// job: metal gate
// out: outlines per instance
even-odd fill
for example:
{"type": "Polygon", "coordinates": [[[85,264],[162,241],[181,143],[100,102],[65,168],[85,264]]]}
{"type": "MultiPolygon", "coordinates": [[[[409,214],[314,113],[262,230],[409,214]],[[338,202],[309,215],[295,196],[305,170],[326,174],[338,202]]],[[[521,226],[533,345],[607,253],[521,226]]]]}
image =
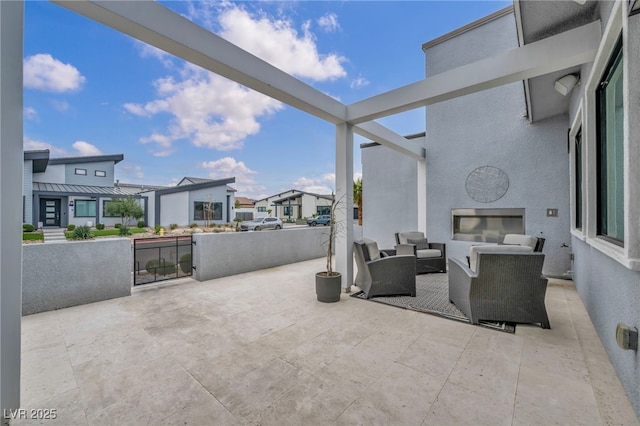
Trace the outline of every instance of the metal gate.
{"type": "Polygon", "coordinates": [[[192,275],[192,249],[193,243],[191,235],[185,236],[152,238],[134,239],[134,286],[184,277],[192,275]]]}

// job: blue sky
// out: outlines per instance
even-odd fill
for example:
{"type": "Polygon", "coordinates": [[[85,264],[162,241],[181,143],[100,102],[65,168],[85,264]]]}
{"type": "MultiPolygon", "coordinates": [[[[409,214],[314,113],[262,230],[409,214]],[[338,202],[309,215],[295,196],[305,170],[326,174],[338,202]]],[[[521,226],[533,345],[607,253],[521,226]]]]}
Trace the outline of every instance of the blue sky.
{"type": "MultiPolygon", "coordinates": [[[[124,160],[116,166],[116,176],[121,182],[172,185],[185,176],[217,178],[236,177],[237,195],[258,199],[292,188],[327,194],[334,188],[335,126],[191,65],[49,2],[27,1],[25,5],[24,92],[24,149],[50,149],[52,157],[124,153],[124,160]]],[[[346,104],[423,79],[425,64],[421,44],[511,4],[507,1],[316,1],[168,2],[160,3],[346,104]]],[[[423,109],[379,120],[400,135],[425,131],[423,109]]],[[[359,144],[367,141],[355,136],[354,169],[357,178],[361,171],[359,144]]]]}

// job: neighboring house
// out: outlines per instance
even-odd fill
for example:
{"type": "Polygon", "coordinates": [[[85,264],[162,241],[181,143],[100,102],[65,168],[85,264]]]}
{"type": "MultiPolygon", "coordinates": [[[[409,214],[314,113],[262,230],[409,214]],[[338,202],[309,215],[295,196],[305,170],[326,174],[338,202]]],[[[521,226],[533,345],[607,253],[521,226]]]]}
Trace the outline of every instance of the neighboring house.
{"type": "Polygon", "coordinates": [[[292,220],[311,217],[314,215],[329,214],[331,205],[332,195],[315,194],[293,189],[256,201],[255,204],[257,217],[268,216],[267,210],[272,209],[271,215],[286,220],[292,220]]]}
{"type": "Polygon", "coordinates": [[[122,220],[119,216],[109,216],[106,211],[106,204],[114,198],[132,197],[138,199],[144,213],[142,220],[148,225],[181,225],[215,223],[219,224],[232,222],[234,217],[234,189],[227,185],[235,182],[235,178],[216,180],[186,177],[175,187],[166,187],[114,182],[114,167],[124,158],[123,154],[60,158],[49,158],[49,150],[24,151],[23,221],[38,227],[65,227],[70,224],[94,226],[99,222],[111,227],[122,220]]]}
{"type": "Polygon", "coordinates": [[[235,202],[234,206],[238,206],[235,209],[235,217],[245,221],[253,220],[255,216],[256,210],[253,200],[245,197],[235,197],[235,202]]]}
{"type": "Polygon", "coordinates": [[[177,186],[163,189],[147,191],[140,193],[148,198],[149,210],[149,224],[167,226],[174,224],[181,226],[186,226],[194,223],[201,226],[209,224],[222,224],[234,222],[235,189],[228,185],[235,182],[235,177],[216,180],[194,178],[183,178],[177,186]]]}
{"type": "MultiPolygon", "coordinates": [[[[637,351],[622,350],[615,341],[618,322],[639,328],[640,274],[640,85],[640,1],[515,1],[513,6],[424,44],[426,80],[435,95],[425,89],[426,121],[426,134],[414,140],[426,149],[426,161],[415,160],[375,143],[362,146],[364,193],[364,234],[385,247],[393,243],[394,232],[424,228],[430,241],[447,243],[447,256],[464,259],[471,245],[497,241],[509,230],[546,238],[544,275],[572,278],[593,324],[636,411],[640,416],[640,359],[637,351]]],[[[557,318],[555,327],[562,327],[562,318],[557,318]]]]}
{"type": "Polygon", "coordinates": [[[114,166],[125,158],[122,154],[59,158],[49,158],[49,150],[24,151],[23,208],[23,221],[39,227],[65,227],[69,224],[92,226],[99,222],[111,225],[121,221],[119,217],[108,217],[104,205],[113,198],[131,196],[139,199],[142,206],[146,207],[146,198],[138,194],[139,188],[114,184],[114,166]]]}

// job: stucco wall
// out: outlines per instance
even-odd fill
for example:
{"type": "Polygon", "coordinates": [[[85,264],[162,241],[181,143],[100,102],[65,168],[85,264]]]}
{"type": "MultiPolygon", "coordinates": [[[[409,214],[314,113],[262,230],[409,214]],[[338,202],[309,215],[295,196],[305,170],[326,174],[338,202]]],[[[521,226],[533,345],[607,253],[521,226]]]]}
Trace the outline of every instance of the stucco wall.
{"type": "MultiPolygon", "coordinates": [[[[189,191],[188,210],[188,222],[189,224],[193,223],[204,224],[205,220],[194,220],[194,202],[205,202],[221,203],[222,205],[221,212],[222,218],[218,220],[213,220],[210,222],[223,224],[232,221],[227,216],[228,207],[227,202],[227,189],[225,185],[216,187],[193,191],[189,191]]],[[[234,198],[230,196],[232,204],[234,202],[234,198]]]]}
{"type": "Polygon", "coordinates": [[[636,413],[640,415],[640,353],[636,351],[624,350],[618,347],[615,337],[616,326],[619,322],[623,322],[634,327],[640,327],[640,272],[627,269],[614,260],[574,237],[572,243],[572,248],[575,258],[573,271],[576,288],[588,312],[600,339],[627,393],[636,413]]]}
{"type": "Polygon", "coordinates": [[[175,223],[181,226],[186,226],[190,224],[189,219],[189,193],[185,191],[185,192],[174,193],[161,195],[160,206],[160,225],[167,227],[171,224],[175,223]]]}
{"type": "Polygon", "coordinates": [[[395,244],[395,232],[417,230],[417,168],[416,161],[407,156],[380,145],[363,147],[361,154],[361,159],[363,167],[363,220],[362,233],[364,237],[369,238],[377,242],[380,248],[393,248],[395,244]]]}
{"type": "Polygon", "coordinates": [[[209,234],[193,234],[195,244],[193,249],[194,279],[201,281],[267,268],[323,257],[326,253],[323,247],[323,241],[326,241],[327,227],[322,227],[304,228],[263,231],[209,234]]]}
{"type": "Polygon", "coordinates": [[[132,281],[132,263],[131,240],[124,238],[107,239],[76,242],[54,242],[43,244],[31,244],[23,245],[22,314],[26,315],[131,295],[132,281]]]}
{"type": "Polygon", "coordinates": [[[84,185],[97,186],[112,187],[114,183],[114,161],[102,161],[100,162],[74,163],[65,165],[65,183],[70,184],[84,185]],[[86,175],[79,175],[75,174],[76,169],[86,169],[86,175]],[[105,176],[96,176],[96,171],[105,172],[105,176]]]}

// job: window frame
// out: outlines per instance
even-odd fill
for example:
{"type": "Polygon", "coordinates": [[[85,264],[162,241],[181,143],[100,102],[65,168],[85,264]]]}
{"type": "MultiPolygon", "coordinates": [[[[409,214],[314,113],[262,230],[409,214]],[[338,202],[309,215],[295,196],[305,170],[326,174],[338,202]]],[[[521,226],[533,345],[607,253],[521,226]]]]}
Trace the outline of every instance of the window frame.
{"type": "MultiPolygon", "coordinates": [[[[191,220],[198,221],[206,221],[207,219],[204,218],[204,207],[209,201],[193,201],[193,219],[191,220]],[[202,218],[199,218],[197,213],[201,213],[202,218]]],[[[223,203],[218,201],[213,201],[213,214],[211,219],[208,220],[212,221],[219,221],[223,220],[222,216],[223,208],[223,203]],[[220,217],[216,217],[219,215],[215,214],[218,212],[220,217]]]]}
{"type": "Polygon", "coordinates": [[[95,176],[98,177],[105,177],[107,176],[107,172],[103,170],[95,170],[94,173],[95,176]]]}
{"type": "Polygon", "coordinates": [[[105,199],[107,200],[102,200],[102,217],[107,218],[119,218],[122,216],[118,215],[109,215],[105,212],[107,212],[106,207],[107,203],[111,202],[114,200],[112,199],[105,199]]]}
{"type": "Polygon", "coordinates": [[[74,173],[75,175],[86,176],[87,176],[87,169],[83,168],[75,168],[74,173]]]}
{"type": "Polygon", "coordinates": [[[81,218],[96,218],[97,200],[93,199],[92,199],[75,199],[74,202],[74,217],[81,218]],[[78,207],[79,203],[86,203],[88,204],[93,203],[93,209],[94,211],[92,215],[91,214],[87,215],[80,215],[78,211],[78,207]]]}

